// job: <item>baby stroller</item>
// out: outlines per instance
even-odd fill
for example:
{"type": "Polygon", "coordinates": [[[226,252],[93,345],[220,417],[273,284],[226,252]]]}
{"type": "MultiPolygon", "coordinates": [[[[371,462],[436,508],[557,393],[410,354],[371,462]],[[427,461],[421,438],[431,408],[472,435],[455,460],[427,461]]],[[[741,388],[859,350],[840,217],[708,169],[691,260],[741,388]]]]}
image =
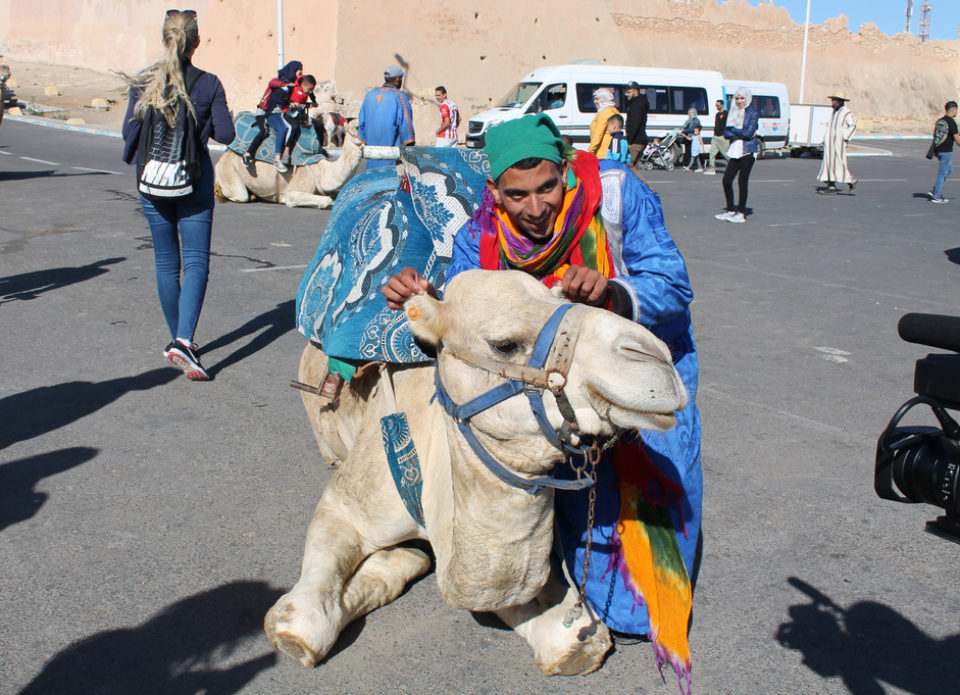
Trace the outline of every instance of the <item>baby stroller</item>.
{"type": "Polygon", "coordinates": [[[656,142],[656,139],[650,142],[639,155],[638,166],[650,171],[656,166],[669,171],[674,169],[675,163],[679,158],[679,146],[675,144],[680,132],[680,127],[670,131],[656,142]]]}

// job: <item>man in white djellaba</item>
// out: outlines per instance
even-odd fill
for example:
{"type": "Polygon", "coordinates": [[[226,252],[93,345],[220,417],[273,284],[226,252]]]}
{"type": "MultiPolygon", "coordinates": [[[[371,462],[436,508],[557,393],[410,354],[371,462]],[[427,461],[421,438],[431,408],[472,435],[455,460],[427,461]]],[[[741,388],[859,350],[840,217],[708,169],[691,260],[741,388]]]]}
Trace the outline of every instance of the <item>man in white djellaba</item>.
{"type": "Polygon", "coordinates": [[[826,187],[817,188],[817,192],[821,194],[838,193],[837,184],[844,183],[848,185],[849,193],[853,193],[857,181],[850,171],[847,164],[847,144],[854,134],[857,127],[856,119],[846,104],[848,99],[843,91],[836,91],[830,96],[833,112],[824,141],[822,165],[818,176],[819,180],[826,183],[826,187]]]}

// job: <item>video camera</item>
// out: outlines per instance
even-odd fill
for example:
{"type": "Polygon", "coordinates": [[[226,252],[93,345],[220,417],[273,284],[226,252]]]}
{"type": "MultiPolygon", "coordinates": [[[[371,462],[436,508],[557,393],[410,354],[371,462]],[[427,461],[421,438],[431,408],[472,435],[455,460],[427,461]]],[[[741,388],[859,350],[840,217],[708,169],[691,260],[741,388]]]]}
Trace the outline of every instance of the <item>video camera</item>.
{"type": "MultiPolygon", "coordinates": [[[[960,425],[947,413],[947,409],[960,410],[960,354],[930,354],[916,362],[914,384],[915,396],[899,408],[878,440],[874,485],[877,494],[884,499],[910,503],[927,503],[944,509],[946,514],[926,523],[927,531],[960,543],[960,425]],[[918,404],[930,407],[940,426],[898,427],[903,417],[918,404]]],[[[898,325],[898,334],[905,341],[960,353],[960,317],[929,314],[911,313],[903,316],[898,325]]]]}

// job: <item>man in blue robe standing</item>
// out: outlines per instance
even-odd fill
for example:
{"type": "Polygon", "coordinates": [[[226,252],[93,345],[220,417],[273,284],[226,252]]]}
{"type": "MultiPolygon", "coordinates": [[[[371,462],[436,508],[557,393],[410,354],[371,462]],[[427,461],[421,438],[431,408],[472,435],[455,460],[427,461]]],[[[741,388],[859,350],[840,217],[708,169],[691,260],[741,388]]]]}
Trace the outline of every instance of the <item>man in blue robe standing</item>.
{"type": "MultiPolygon", "coordinates": [[[[396,65],[392,65],[384,70],[384,84],[368,92],[363,101],[359,115],[358,137],[367,145],[378,146],[414,146],[415,138],[411,106],[407,96],[400,91],[404,75],[402,69],[396,65]]],[[[395,164],[390,160],[367,160],[367,170],[395,164]]]]}

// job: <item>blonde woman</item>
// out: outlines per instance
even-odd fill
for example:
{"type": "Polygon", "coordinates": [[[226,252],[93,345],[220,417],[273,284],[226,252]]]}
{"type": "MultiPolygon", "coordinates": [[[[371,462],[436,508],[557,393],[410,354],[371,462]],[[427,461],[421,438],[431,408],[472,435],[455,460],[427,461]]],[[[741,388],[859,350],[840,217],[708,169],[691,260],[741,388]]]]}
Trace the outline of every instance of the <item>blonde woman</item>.
{"type": "Polygon", "coordinates": [[[196,117],[196,136],[200,151],[200,174],[192,193],[183,197],[157,201],[141,196],[141,205],[150,227],[154,249],[158,292],[162,310],[171,335],[171,341],[163,350],[163,357],[184,370],[186,378],[197,381],[208,381],[210,377],[200,363],[193,340],[207,285],[214,200],[213,187],[213,167],[206,144],[209,137],[227,145],[234,139],[234,129],[222,84],[216,76],[202,71],[192,65],[191,59],[200,41],[196,13],[192,10],[170,10],[166,13],[162,33],[164,52],[162,59],[133,78],[127,112],[123,125],[124,148],[123,159],[129,164],[135,160],[144,116],[149,106],[171,126],[175,124],[179,104],[184,98],[187,109],[196,117]],[[188,95],[186,84],[193,85],[188,95]]]}

